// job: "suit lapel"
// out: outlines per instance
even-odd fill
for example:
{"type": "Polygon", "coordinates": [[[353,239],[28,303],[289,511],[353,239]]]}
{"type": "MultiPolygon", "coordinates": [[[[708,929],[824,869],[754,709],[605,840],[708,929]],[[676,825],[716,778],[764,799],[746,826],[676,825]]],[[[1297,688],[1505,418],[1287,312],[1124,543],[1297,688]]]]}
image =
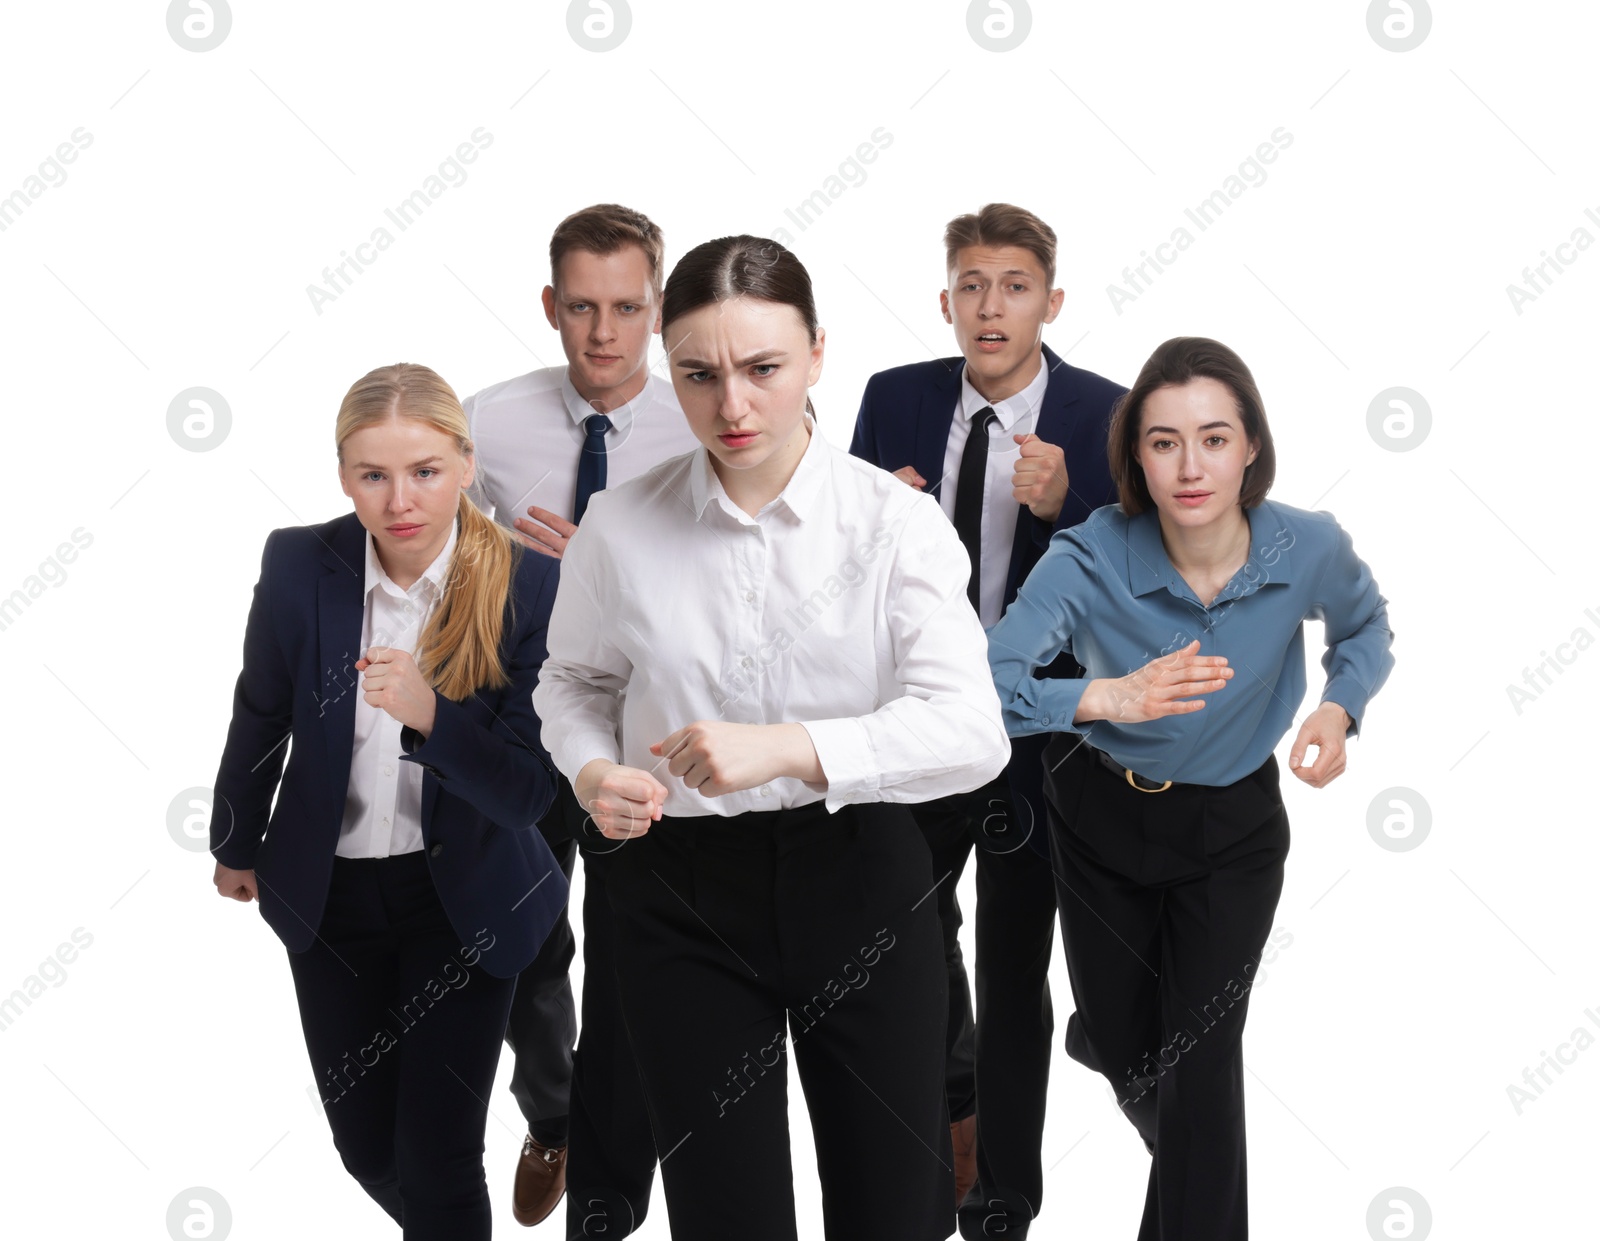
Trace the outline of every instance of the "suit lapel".
{"type": "Polygon", "coordinates": [[[1074,368],[1068,365],[1048,347],[1043,346],[1044,364],[1048,372],[1047,386],[1035,432],[1045,441],[1060,446],[1065,445],[1069,429],[1069,406],[1077,400],[1077,394],[1071,378],[1074,368]]]}
{"type": "Polygon", "coordinates": [[[326,541],[322,555],[324,575],[319,579],[317,597],[320,706],[333,786],[342,791],[347,787],[352,756],[355,706],[360,694],[360,675],[353,666],[359,655],[364,615],[365,549],[366,531],[353,513],[333,523],[331,537],[326,541]]]}
{"type": "Polygon", "coordinates": [[[916,436],[913,462],[918,473],[928,482],[924,490],[937,500],[941,500],[945,455],[959,393],[963,362],[960,358],[942,360],[945,368],[923,392],[916,420],[916,436]]]}

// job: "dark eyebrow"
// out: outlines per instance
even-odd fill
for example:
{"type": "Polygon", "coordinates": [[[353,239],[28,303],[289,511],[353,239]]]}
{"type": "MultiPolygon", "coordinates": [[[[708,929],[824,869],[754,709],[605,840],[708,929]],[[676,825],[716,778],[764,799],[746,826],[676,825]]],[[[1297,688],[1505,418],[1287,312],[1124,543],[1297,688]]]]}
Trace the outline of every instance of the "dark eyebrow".
{"type": "MultiPolygon", "coordinates": [[[[440,456],[436,454],[414,463],[404,468],[414,469],[429,465],[440,460],[440,456]]],[[[366,462],[357,462],[355,468],[364,470],[369,469],[385,470],[387,467],[366,462]]]]}
{"type": "MultiPolygon", "coordinates": [[[[1036,273],[1023,269],[1008,269],[998,274],[1002,276],[1019,276],[1034,278],[1036,273]]],[[[985,274],[976,269],[970,269],[957,275],[958,281],[975,276],[981,276],[985,274]]]]}
{"type": "MultiPolygon", "coordinates": [[[[1203,431],[1221,428],[1232,429],[1234,425],[1226,421],[1215,421],[1203,425],[1197,429],[1203,431]]],[[[1157,433],[1176,434],[1180,433],[1176,428],[1161,426],[1153,426],[1146,430],[1145,435],[1157,433]]]]}
{"type": "MultiPolygon", "coordinates": [[[[735,368],[741,368],[762,363],[774,359],[786,359],[789,355],[781,350],[768,348],[735,363],[735,368]]],[[[692,370],[711,370],[716,368],[713,363],[685,358],[676,363],[681,368],[692,370]]]]}

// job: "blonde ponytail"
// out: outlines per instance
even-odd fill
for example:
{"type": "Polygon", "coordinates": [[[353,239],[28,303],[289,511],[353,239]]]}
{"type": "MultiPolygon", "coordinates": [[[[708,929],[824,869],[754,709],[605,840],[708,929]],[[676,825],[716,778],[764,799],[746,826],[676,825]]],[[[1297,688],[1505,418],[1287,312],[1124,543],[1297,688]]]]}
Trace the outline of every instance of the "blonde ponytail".
{"type": "Polygon", "coordinates": [[[457,541],[447,573],[443,597],[419,639],[415,657],[418,668],[433,687],[445,697],[459,702],[478,688],[499,689],[509,682],[499,653],[513,573],[523,550],[502,527],[486,517],[463,491],[459,501],[457,541]]]}

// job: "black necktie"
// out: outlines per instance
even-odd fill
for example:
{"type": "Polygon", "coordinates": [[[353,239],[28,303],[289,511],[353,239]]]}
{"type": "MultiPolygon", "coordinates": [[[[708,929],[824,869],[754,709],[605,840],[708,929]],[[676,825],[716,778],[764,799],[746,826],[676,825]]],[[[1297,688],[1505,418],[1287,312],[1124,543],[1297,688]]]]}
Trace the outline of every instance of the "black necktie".
{"type": "Polygon", "coordinates": [[[971,568],[967,591],[968,598],[976,612],[979,607],[980,553],[985,474],[989,445],[988,426],[997,420],[994,410],[987,406],[971,416],[969,432],[959,466],[954,513],[954,524],[959,537],[968,552],[971,568]]]}
{"type": "Polygon", "coordinates": [[[607,481],[607,460],[605,435],[613,426],[608,416],[596,413],[584,419],[586,432],[577,473],[577,486],[573,522],[580,523],[593,493],[605,489],[607,481]]]}

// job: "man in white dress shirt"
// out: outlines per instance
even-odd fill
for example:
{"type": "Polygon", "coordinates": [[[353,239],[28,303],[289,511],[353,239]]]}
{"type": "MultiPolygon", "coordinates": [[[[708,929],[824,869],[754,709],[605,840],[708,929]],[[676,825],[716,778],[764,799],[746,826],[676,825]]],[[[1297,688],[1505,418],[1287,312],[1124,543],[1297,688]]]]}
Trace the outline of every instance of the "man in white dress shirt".
{"type": "MultiPolygon", "coordinates": [[[[669,382],[651,372],[647,359],[652,336],[658,333],[664,261],[661,231],[646,216],[622,206],[604,203],[576,212],[561,222],[550,239],[551,282],[541,294],[547,320],[560,334],[567,365],[539,369],[487,388],[464,400],[478,467],[471,498],[537,553],[560,557],[592,494],[644,473],[661,461],[697,447],[669,382]]],[[[567,1186],[569,1141],[576,1148],[568,1207],[568,1236],[592,1235],[601,1221],[607,1236],[624,1237],[643,1220],[657,1161],[647,1113],[615,997],[602,858],[587,852],[582,1040],[574,1057],[576,1024],[568,970],[575,949],[571,928],[565,917],[519,980],[506,1038],[515,1056],[512,1091],[529,1125],[514,1186],[514,1216],[525,1225],[535,1225],[554,1209],[567,1186]]],[[[586,817],[563,779],[556,804],[539,826],[570,879],[579,837],[602,851],[612,846],[584,826],[586,817]]]]}

